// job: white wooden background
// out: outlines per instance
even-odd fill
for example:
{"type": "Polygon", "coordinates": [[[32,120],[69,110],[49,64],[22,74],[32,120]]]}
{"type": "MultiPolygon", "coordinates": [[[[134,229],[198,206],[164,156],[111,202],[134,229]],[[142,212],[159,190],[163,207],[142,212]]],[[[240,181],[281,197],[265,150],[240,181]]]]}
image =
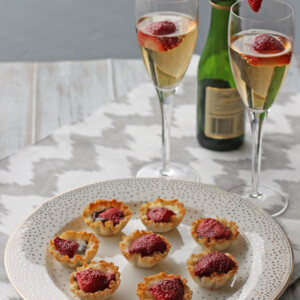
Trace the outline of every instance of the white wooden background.
{"type": "Polygon", "coordinates": [[[83,118],[100,106],[127,93],[131,89],[140,83],[149,80],[141,60],[108,60],[48,63],[6,63],[0,64],[0,159],[6,157],[24,147],[44,138],[61,126],[75,122],[83,118]]]}

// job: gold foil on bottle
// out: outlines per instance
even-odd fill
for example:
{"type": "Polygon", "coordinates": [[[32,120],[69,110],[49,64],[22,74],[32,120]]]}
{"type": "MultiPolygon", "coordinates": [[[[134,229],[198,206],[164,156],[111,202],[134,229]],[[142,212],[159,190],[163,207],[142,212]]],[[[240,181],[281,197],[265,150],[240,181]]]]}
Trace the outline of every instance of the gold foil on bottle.
{"type": "Polygon", "coordinates": [[[217,4],[212,1],[210,1],[210,5],[215,8],[221,10],[230,10],[231,6],[224,6],[217,4]]]}

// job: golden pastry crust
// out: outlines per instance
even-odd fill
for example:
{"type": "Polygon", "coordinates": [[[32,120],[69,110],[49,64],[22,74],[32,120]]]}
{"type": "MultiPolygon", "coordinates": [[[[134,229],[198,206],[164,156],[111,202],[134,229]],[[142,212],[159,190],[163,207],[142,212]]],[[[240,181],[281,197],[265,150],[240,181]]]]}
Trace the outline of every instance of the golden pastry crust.
{"type": "Polygon", "coordinates": [[[220,274],[216,272],[208,276],[198,277],[200,276],[195,275],[195,270],[194,272],[195,267],[199,260],[201,258],[211,252],[208,250],[206,250],[199,254],[192,254],[190,258],[187,261],[187,267],[190,274],[193,280],[201,286],[201,287],[211,289],[217,289],[223,286],[231,280],[233,276],[237,273],[238,267],[238,263],[232,255],[228,253],[223,253],[226,255],[230,258],[235,262],[235,266],[233,269],[226,273],[222,273],[220,274]]]}
{"type": "Polygon", "coordinates": [[[112,263],[108,263],[103,260],[97,262],[93,261],[89,264],[85,264],[81,267],[77,267],[77,272],[76,271],[72,273],[69,279],[70,289],[72,293],[81,299],[88,300],[101,300],[109,298],[117,289],[119,286],[121,281],[120,278],[120,273],[117,266],[112,263]],[[116,280],[114,281],[110,281],[109,288],[107,288],[102,291],[98,291],[94,293],[87,293],[79,289],[78,283],[75,279],[76,273],[85,269],[99,270],[103,272],[114,273],[116,280]]]}
{"type": "Polygon", "coordinates": [[[103,200],[99,199],[94,203],[90,203],[88,207],[84,208],[83,213],[84,221],[88,227],[94,231],[97,235],[107,236],[114,235],[118,233],[125,227],[132,215],[132,213],[128,205],[124,205],[124,203],[115,199],[111,200],[112,201],[107,200],[103,200]],[[114,225],[112,221],[106,221],[103,225],[103,221],[93,221],[92,216],[93,212],[98,211],[104,209],[108,209],[112,207],[120,209],[124,211],[124,219],[118,224],[114,225]]]}
{"type": "Polygon", "coordinates": [[[187,284],[187,280],[185,278],[181,278],[180,275],[168,274],[164,272],[161,272],[161,273],[147,277],[144,278],[144,282],[138,284],[137,289],[137,295],[140,300],[148,300],[153,299],[155,300],[155,297],[150,293],[149,289],[151,285],[157,282],[167,279],[179,278],[182,282],[184,287],[184,295],[182,299],[185,300],[192,299],[193,292],[192,291],[188,286],[187,284]]]}
{"type": "Polygon", "coordinates": [[[87,242],[85,254],[83,255],[75,254],[73,258],[70,258],[66,255],[62,255],[57,251],[55,247],[54,242],[55,236],[51,241],[50,239],[48,250],[51,255],[58,261],[64,265],[69,267],[74,268],[78,266],[81,266],[86,263],[89,263],[96,254],[99,246],[99,241],[93,233],[88,233],[84,231],[78,231],[69,230],[71,231],[66,231],[62,233],[59,237],[66,240],[70,240],[75,242],[79,242],[83,240],[87,242]]]}
{"type": "Polygon", "coordinates": [[[167,200],[159,198],[151,202],[143,204],[140,209],[140,218],[143,223],[147,228],[149,230],[155,232],[166,232],[178,226],[182,220],[184,216],[186,211],[183,205],[183,203],[179,203],[177,199],[171,200],[167,200]],[[152,220],[149,220],[146,214],[149,209],[157,208],[160,207],[164,207],[171,210],[176,214],[172,216],[171,215],[170,222],[159,222],[157,223],[152,220]]]}
{"type": "Polygon", "coordinates": [[[203,238],[199,238],[197,233],[196,231],[198,227],[206,218],[201,218],[199,219],[198,219],[192,223],[191,233],[194,239],[197,243],[210,250],[211,251],[223,251],[227,249],[233,242],[237,237],[239,235],[238,228],[238,227],[235,222],[231,221],[227,221],[224,217],[223,219],[218,218],[214,218],[229,229],[232,233],[232,235],[227,239],[221,239],[209,238],[205,237],[203,238]]]}
{"type": "Polygon", "coordinates": [[[171,245],[166,238],[159,234],[155,234],[157,235],[163,240],[166,245],[166,249],[162,254],[160,251],[156,251],[150,256],[143,256],[139,253],[129,253],[128,249],[133,241],[139,238],[144,235],[154,233],[150,231],[147,232],[143,230],[137,230],[131,234],[127,236],[123,236],[121,241],[120,244],[120,249],[123,255],[129,262],[138,267],[143,268],[150,268],[152,267],[159,262],[165,259],[169,252],[171,247],[171,245]]]}

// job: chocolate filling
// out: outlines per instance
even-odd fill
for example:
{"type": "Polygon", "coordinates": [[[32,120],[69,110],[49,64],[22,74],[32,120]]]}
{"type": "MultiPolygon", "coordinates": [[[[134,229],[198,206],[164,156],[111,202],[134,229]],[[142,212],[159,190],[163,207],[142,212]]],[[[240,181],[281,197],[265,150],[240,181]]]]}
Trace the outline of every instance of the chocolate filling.
{"type": "Polygon", "coordinates": [[[107,220],[107,219],[100,217],[99,218],[99,214],[100,214],[108,210],[109,209],[114,208],[111,206],[109,207],[98,211],[94,211],[92,215],[93,222],[98,221],[102,221],[104,224],[107,220]]]}
{"type": "Polygon", "coordinates": [[[84,255],[86,253],[87,245],[88,244],[86,240],[85,243],[85,245],[81,244],[79,244],[79,246],[76,252],[76,254],[80,255],[84,255]]]}
{"type": "Polygon", "coordinates": [[[110,206],[111,207],[109,207],[105,209],[93,212],[92,217],[93,221],[96,222],[100,222],[100,221],[104,224],[106,223],[104,222],[111,221],[115,225],[119,224],[124,218],[125,217],[124,212],[123,210],[118,208],[114,208],[110,206]]]}
{"type": "Polygon", "coordinates": [[[98,217],[99,215],[100,214],[106,211],[108,209],[101,209],[103,210],[95,211],[93,212],[92,216],[93,222],[98,221],[102,221],[104,223],[106,220],[104,218],[98,217]]]}

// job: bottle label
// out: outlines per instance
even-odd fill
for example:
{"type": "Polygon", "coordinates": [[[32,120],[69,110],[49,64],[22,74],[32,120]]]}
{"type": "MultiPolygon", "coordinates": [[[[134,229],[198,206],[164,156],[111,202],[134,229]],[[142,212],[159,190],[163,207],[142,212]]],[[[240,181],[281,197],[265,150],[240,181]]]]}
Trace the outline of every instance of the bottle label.
{"type": "Polygon", "coordinates": [[[205,108],[205,128],[204,132],[206,136],[211,138],[218,139],[225,139],[238,137],[244,133],[244,113],[245,109],[242,101],[236,88],[222,88],[206,87],[205,108]]]}

